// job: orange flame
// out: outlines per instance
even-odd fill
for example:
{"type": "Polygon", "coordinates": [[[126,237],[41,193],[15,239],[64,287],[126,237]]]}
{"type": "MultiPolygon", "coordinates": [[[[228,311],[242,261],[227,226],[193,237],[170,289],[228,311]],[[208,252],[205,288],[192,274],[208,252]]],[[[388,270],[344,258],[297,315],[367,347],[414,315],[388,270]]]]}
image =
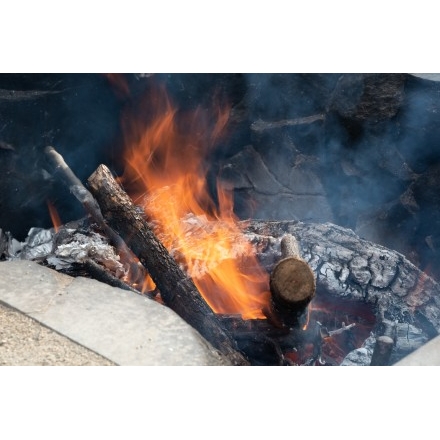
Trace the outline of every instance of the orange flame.
{"type": "Polygon", "coordinates": [[[311,302],[307,308],[307,310],[306,321],[302,328],[303,331],[307,330],[310,320],[311,311],[312,307],[312,306],[311,302]]]}
{"type": "Polygon", "coordinates": [[[150,97],[148,104],[155,108],[137,109],[137,114],[143,114],[148,122],[131,117],[123,118],[123,129],[125,136],[125,156],[126,168],[121,181],[136,204],[142,204],[147,216],[154,226],[156,234],[168,250],[190,275],[202,295],[215,313],[241,314],[244,319],[265,318],[261,310],[269,301],[268,276],[258,263],[252,246],[245,238],[234,215],[232,194],[217,184],[217,205],[210,195],[206,177],[208,170],[205,160],[224,131],[230,111],[219,111],[215,121],[211,121],[208,115],[200,109],[189,115],[179,114],[163,91],[156,96],[150,97]]]}
{"type": "Polygon", "coordinates": [[[57,233],[62,223],[58,213],[54,205],[48,200],[47,199],[47,204],[50,216],[55,232],[57,233]]]}
{"type": "Polygon", "coordinates": [[[146,275],[148,276],[145,276],[144,281],[141,288],[141,293],[144,293],[148,291],[153,291],[156,287],[156,286],[150,275],[146,275]]]}

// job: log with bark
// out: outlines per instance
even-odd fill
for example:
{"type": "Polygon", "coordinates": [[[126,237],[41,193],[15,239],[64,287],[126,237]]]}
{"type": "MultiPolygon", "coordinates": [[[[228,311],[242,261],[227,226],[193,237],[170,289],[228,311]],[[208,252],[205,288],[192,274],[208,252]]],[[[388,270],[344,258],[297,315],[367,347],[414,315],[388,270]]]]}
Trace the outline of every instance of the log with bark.
{"type": "MultiPolygon", "coordinates": [[[[286,234],[293,234],[300,242],[301,256],[311,267],[316,277],[317,297],[327,299],[329,304],[336,299],[345,304],[352,304],[353,309],[358,308],[357,304],[370,307],[375,316],[376,322],[373,332],[376,337],[383,335],[383,322],[392,322],[396,324],[397,340],[392,353],[390,363],[393,364],[440,333],[440,285],[432,278],[418,268],[400,253],[359,237],[352,230],[329,223],[320,224],[295,221],[254,221],[244,224],[246,235],[258,250],[258,257],[267,270],[271,271],[281,256],[279,249],[281,238],[286,234]]],[[[336,313],[329,306],[328,313],[336,313]]],[[[356,326],[352,332],[357,332],[360,326],[356,326]]],[[[371,361],[371,356],[365,365],[371,361]]],[[[375,337],[372,340],[374,346],[375,337]]]]}
{"type": "Polygon", "coordinates": [[[248,361],[238,349],[236,343],[228,332],[221,325],[217,317],[203,298],[191,279],[182,271],[176,262],[155,235],[141,210],[135,206],[130,198],[116,181],[109,170],[105,165],[100,165],[88,180],[90,190],[98,202],[105,219],[116,232],[120,234],[131,249],[148,271],[160,292],[163,302],[197,330],[216,348],[230,359],[234,365],[249,365],[248,361]]]}
{"type": "Polygon", "coordinates": [[[133,257],[133,254],[119,234],[111,228],[105,220],[98,204],[92,195],[82,183],[65,161],[61,154],[55,150],[52,146],[45,147],[45,154],[53,169],[54,175],[59,175],[61,179],[71,192],[82,205],[86,211],[102,230],[104,234],[116,248],[121,256],[122,260],[126,263],[130,265],[130,275],[131,279],[134,284],[141,284],[146,275],[143,267],[139,265],[133,257]]]}
{"type": "Polygon", "coordinates": [[[298,326],[298,319],[315,295],[315,291],[316,287],[314,274],[310,267],[300,256],[299,246],[295,237],[290,234],[286,234],[281,240],[281,255],[282,259],[277,263],[272,271],[270,278],[271,302],[270,312],[268,315],[274,322],[278,317],[282,325],[289,326],[298,326]]]}
{"type": "Polygon", "coordinates": [[[388,366],[390,362],[391,355],[394,344],[394,342],[392,338],[388,336],[379,336],[376,340],[376,342],[371,361],[370,366],[388,366]]]}
{"type": "MultiPolygon", "coordinates": [[[[396,345],[391,362],[395,362],[436,335],[440,329],[440,286],[433,280],[414,266],[403,255],[358,237],[353,231],[331,224],[308,224],[295,221],[287,222],[247,221],[246,236],[255,244],[257,254],[267,270],[271,272],[281,257],[280,248],[281,238],[290,233],[299,239],[301,246],[301,257],[313,270],[320,295],[329,295],[344,301],[370,305],[375,310],[378,325],[385,319],[399,322],[398,330],[401,334],[405,330],[415,336],[414,341],[406,345],[403,336],[396,345]]],[[[194,285],[176,282],[176,275],[165,275],[177,271],[177,279],[186,279],[172,258],[172,270],[169,266],[169,253],[157,241],[142,213],[133,204],[126,194],[118,195],[120,185],[101,183],[114,180],[109,171],[101,166],[89,180],[89,184],[109,222],[127,241],[130,236],[129,245],[147,267],[162,294],[165,302],[198,330],[207,327],[203,320],[214,321],[217,329],[218,320],[203,300],[201,308],[197,305],[201,298],[194,285]],[[194,299],[187,300],[187,293],[177,296],[175,285],[187,292],[196,293],[194,299]],[[165,257],[157,259],[164,252],[165,257]],[[200,314],[194,310],[204,310],[200,314]]],[[[361,326],[355,326],[352,331],[357,332],[361,326]]],[[[213,338],[205,336],[209,341],[213,338]]]]}
{"type": "MultiPolygon", "coordinates": [[[[317,224],[292,221],[288,222],[252,221],[246,223],[246,237],[256,245],[256,252],[268,272],[274,272],[280,259],[287,256],[279,250],[287,243],[282,238],[291,235],[298,237],[301,246],[296,253],[298,258],[305,261],[312,269],[316,278],[316,286],[320,293],[347,302],[369,304],[375,311],[377,322],[375,332],[377,339],[384,334],[381,327],[387,322],[395,322],[396,339],[389,363],[394,363],[439,333],[440,327],[440,287],[434,280],[419,270],[401,254],[360,238],[350,230],[331,224],[317,224]]],[[[292,342],[292,335],[284,336],[280,334],[267,338],[265,330],[259,335],[255,331],[252,343],[243,342],[245,334],[231,333],[211,310],[193,284],[175,262],[154,235],[142,213],[114,180],[109,171],[99,168],[89,180],[90,187],[96,196],[103,214],[101,224],[103,231],[110,230],[129,241],[131,248],[149,270],[161,293],[163,301],[196,329],[220,351],[228,356],[234,364],[245,364],[249,361],[243,355],[250,345],[254,351],[261,344],[278,365],[284,361],[277,347],[283,341],[292,342]]],[[[73,177],[65,179],[69,186],[79,185],[73,177]]],[[[350,324],[351,333],[356,333],[361,326],[350,324]]],[[[368,338],[370,346],[374,346],[376,339],[368,338]]],[[[96,211],[94,207],[89,213],[96,218],[96,211]]],[[[329,328],[329,334],[338,331],[329,328]]],[[[48,155],[53,154],[53,150],[48,150],[48,155]]],[[[80,193],[86,189],[82,185],[80,193]]],[[[261,359],[266,359],[263,353],[261,359]]]]}

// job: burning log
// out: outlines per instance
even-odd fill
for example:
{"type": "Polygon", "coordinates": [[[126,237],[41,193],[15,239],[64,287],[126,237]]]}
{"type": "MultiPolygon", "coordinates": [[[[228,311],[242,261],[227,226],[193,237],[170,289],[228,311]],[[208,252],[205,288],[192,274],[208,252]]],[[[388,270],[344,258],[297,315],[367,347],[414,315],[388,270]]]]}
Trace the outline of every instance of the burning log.
{"type": "MultiPolygon", "coordinates": [[[[364,357],[365,346],[373,352],[375,337],[369,337],[374,325],[388,321],[396,324],[397,339],[389,361],[392,365],[440,333],[440,286],[437,282],[411,263],[404,255],[375,243],[361,238],[349,229],[329,223],[322,224],[293,221],[254,221],[246,223],[246,235],[260,251],[259,258],[270,271],[277,261],[274,256],[280,257],[279,244],[282,237],[287,233],[301,238],[301,255],[308,263],[316,275],[317,299],[326,299],[327,306],[336,313],[340,305],[331,306],[335,301],[339,304],[351,304],[354,308],[348,319],[344,317],[344,322],[357,322],[352,332],[343,332],[356,334],[359,357],[355,348],[343,362],[342,365],[370,365],[371,355],[364,357]],[[372,317],[367,316],[365,306],[371,307],[372,317]]],[[[380,328],[375,334],[389,336],[395,340],[390,323],[389,330],[380,328]]]]}
{"type": "Polygon", "coordinates": [[[237,349],[235,341],[222,327],[219,320],[200,294],[193,282],[181,269],[162,244],[157,238],[143,215],[130,198],[115,180],[107,167],[101,164],[89,178],[88,183],[91,191],[97,199],[101,209],[110,225],[126,240],[131,249],[147,269],[160,292],[163,302],[197,330],[235,365],[248,365],[249,363],[237,349]]]}
{"type": "Polygon", "coordinates": [[[84,207],[86,211],[99,226],[110,241],[118,250],[122,259],[130,264],[130,274],[132,279],[138,282],[145,278],[145,274],[141,267],[134,262],[133,255],[122,238],[105,221],[100,208],[93,196],[76,176],[60,154],[53,148],[53,147],[49,146],[45,148],[46,155],[54,169],[54,173],[60,173],[62,181],[69,187],[71,192],[84,207]]]}
{"type": "Polygon", "coordinates": [[[294,236],[290,234],[286,234],[281,241],[281,247],[282,259],[277,263],[272,271],[270,279],[270,289],[272,294],[271,309],[270,316],[274,315],[279,318],[284,325],[293,326],[298,323],[298,317],[303,313],[315,294],[316,287],[314,274],[309,265],[299,257],[299,246],[297,241],[294,236]]]}
{"type": "Polygon", "coordinates": [[[83,264],[84,268],[91,277],[108,285],[137,293],[139,293],[139,291],[131,287],[131,286],[120,279],[114,276],[107,270],[102,267],[102,266],[91,259],[87,259],[83,264]]]}

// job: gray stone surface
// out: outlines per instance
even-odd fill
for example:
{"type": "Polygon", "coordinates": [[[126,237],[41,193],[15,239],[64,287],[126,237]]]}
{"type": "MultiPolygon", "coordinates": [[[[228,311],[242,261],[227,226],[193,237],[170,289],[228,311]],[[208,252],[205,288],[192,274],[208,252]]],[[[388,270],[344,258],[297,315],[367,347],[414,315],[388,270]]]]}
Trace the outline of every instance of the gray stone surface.
{"type": "Polygon", "coordinates": [[[0,303],[0,366],[112,366],[116,364],[94,352],[48,328],[26,315],[0,303]]]}
{"type": "MultiPolygon", "coordinates": [[[[252,146],[248,145],[240,152],[224,163],[221,172],[223,184],[232,189],[242,191],[251,202],[253,218],[284,220],[300,219],[304,221],[325,222],[333,220],[333,214],[327,200],[326,193],[319,177],[307,160],[296,151],[294,152],[287,146],[276,154],[263,155],[252,146]]],[[[248,217],[243,212],[241,217],[248,217]]]]}
{"type": "Polygon", "coordinates": [[[0,263],[0,301],[22,312],[72,340],[120,365],[143,365],[147,366],[170,365],[228,365],[227,361],[195,330],[170,309],[148,298],[135,293],[112,287],[94,280],[80,277],[74,278],[62,274],[29,261],[6,261],[0,263]]]}
{"type": "Polygon", "coordinates": [[[411,353],[405,357],[395,364],[395,366],[440,366],[440,336],[437,336],[429,341],[424,345],[411,353]]]}

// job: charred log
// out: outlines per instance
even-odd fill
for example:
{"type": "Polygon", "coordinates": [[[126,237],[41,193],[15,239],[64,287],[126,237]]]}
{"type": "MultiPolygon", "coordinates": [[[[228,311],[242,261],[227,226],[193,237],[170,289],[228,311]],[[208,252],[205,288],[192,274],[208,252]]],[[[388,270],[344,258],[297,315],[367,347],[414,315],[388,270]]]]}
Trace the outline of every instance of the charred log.
{"type": "MultiPolygon", "coordinates": [[[[270,272],[280,257],[279,244],[282,237],[286,234],[291,234],[298,238],[301,246],[301,257],[310,265],[316,276],[317,295],[321,298],[328,298],[330,302],[339,299],[345,304],[351,303],[355,309],[365,305],[370,306],[374,312],[377,326],[386,320],[397,324],[398,339],[391,356],[391,364],[393,364],[440,333],[440,285],[408,260],[404,255],[375,243],[360,238],[352,230],[328,223],[324,224],[306,223],[297,221],[283,222],[268,222],[252,221],[247,225],[246,234],[259,250],[259,258],[270,272]]],[[[356,325],[352,332],[358,332],[361,326],[356,325]]]]}
{"type": "Polygon", "coordinates": [[[168,306],[198,331],[221,352],[230,358],[234,365],[245,365],[249,363],[238,350],[235,342],[232,338],[221,326],[216,316],[202,297],[193,282],[180,268],[162,244],[157,238],[143,215],[116,181],[107,167],[101,164],[89,178],[88,183],[91,191],[96,198],[104,215],[109,223],[126,241],[132,250],[147,269],[160,292],[164,303],[168,306]]]}
{"type": "Polygon", "coordinates": [[[376,342],[370,365],[373,366],[389,366],[390,362],[391,355],[394,344],[393,338],[383,335],[385,336],[379,336],[376,340],[376,342]]]}
{"type": "Polygon", "coordinates": [[[100,265],[91,259],[90,259],[83,262],[83,267],[87,272],[90,276],[90,277],[114,287],[118,287],[119,288],[137,293],[140,292],[126,283],[122,280],[114,276],[107,270],[106,270],[100,265]]]}

